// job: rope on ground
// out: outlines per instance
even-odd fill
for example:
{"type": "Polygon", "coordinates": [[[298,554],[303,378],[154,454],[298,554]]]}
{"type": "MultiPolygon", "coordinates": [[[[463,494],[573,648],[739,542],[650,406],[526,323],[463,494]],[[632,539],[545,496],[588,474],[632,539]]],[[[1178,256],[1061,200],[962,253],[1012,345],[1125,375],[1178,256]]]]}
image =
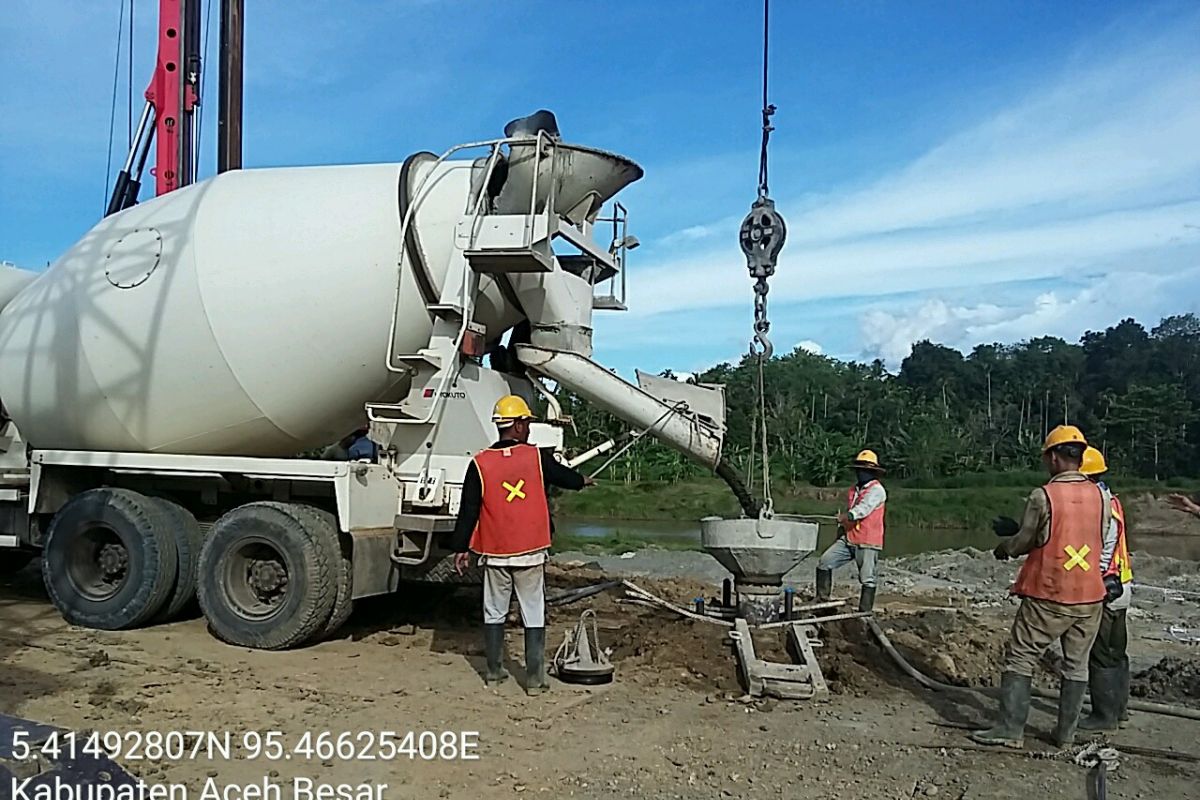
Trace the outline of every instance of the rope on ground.
{"type": "Polygon", "coordinates": [[[675,605],[627,580],[622,580],[621,584],[633,594],[664,608],[691,619],[729,627],[733,626],[732,622],[695,613],[675,605]]]}
{"type": "MultiPolygon", "coordinates": [[[[891,642],[874,617],[865,617],[864,622],[880,644],[901,670],[925,687],[935,691],[980,694],[992,696],[998,694],[998,688],[961,687],[946,684],[929,677],[912,666],[899,652],[891,642]]],[[[1155,714],[1195,720],[1200,720],[1200,710],[1178,706],[1131,699],[1128,703],[1128,709],[1155,714]]],[[[1058,692],[1033,687],[1032,694],[1036,697],[1058,701],[1058,692]]]]}
{"type": "Polygon", "coordinates": [[[823,623],[870,617],[872,612],[849,612],[822,616],[797,617],[791,620],[784,620],[750,626],[757,630],[779,628],[795,624],[804,625],[814,625],[823,623]]]}
{"type": "Polygon", "coordinates": [[[1164,587],[1136,582],[1131,583],[1133,590],[1143,590],[1147,589],[1162,592],[1166,594],[1170,594],[1179,595],[1185,597],[1195,597],[1200,598],[1200,592],[1164,587]]]}

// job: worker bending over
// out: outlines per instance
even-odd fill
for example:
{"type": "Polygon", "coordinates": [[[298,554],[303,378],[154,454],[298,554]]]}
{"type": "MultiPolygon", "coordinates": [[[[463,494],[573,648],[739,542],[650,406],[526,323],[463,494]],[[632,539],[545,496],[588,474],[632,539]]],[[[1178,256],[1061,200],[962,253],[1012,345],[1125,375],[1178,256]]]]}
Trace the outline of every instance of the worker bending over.
{"type": "Polygon", "coordinates": [[[1129,660],[1127,654],[1127,637],[1126,616],[1132,600],[1131,582],[1133,577],[1126,536],[1125,516],[1120,500],[1102,480],[1108,469],[1103,453],[1090,445],[1084,452],[1081,472],[1098,485],[1108,500],[1111,514],[1110,535],[1106,540],[1100,566],[1108,594],[1104,604],[1098,633],[1090,652],[1088,681],[1092,712],[1078,724],[1082,731],[1101,732],[1117,731],[1121,721],[1126,720],[1130,683],[1129,660]]]}
{"type": "Polygon", "coordinates": [[[593,482],[555,460],[550,453],[527,444],[533,415],[524,399],[509,394],[495,404],[492,419],[499,431],[499,441],[475,456],[465,476],[452,546],[456,553],[455,566],[460,575],[469,564],[471,551],[478,553],[483,572],[484,643],[487,664],[485,678],[488,685],[497,684],[509,677],[503,666],[505,623],[515,588],[524,629],[527,694],[538,694],[550,688],[544,662],[545,636],[544,567],[551,541],[552,527],[547,496],[548,485],[578,491],[593,482]]]}
{"type": "Polygon", "coordinates": [[[1058,426],[1044,440],[1042,461],[1051,477],[1048,483],[1030,493],[1017,534],[1001,542],[993,552],[998,560],[1027,555],[1011,591],[1022,598],[1006,646],[1001,685],[1000,719],[992,728],[972,734],[971,739],[984,744],[1022,748],[1024,728],[1028,716],[1033,672],[1043,652],[1056,641],[1062,641],[1063,662],[1057,721],[1052,738],[1061,748],[1073,743],[1088,677],[1088,658],[1101,621],[1102,606],[1107,594],[1100,563],[1109,532],[1110,512],[1108,500],[1099,487],[1080,472],[1086,440],[1075,426],[1058,426]]]}
{"type": "Polygon", "coordinates": [[[821,555],[816,572],[816,598],[818,602],[828,601],[831,595],[833,571],[852,561],[856,563],[861,587],[859,611],[872,611],[876,590],[877,563],[884,541],[884,519],[887,494],[879,478],[884,472],[874,451],[862,450],[852,462],[857,482],[848,490],[847,511],[836,514],[840,530],[837,540],[821,555]]]}

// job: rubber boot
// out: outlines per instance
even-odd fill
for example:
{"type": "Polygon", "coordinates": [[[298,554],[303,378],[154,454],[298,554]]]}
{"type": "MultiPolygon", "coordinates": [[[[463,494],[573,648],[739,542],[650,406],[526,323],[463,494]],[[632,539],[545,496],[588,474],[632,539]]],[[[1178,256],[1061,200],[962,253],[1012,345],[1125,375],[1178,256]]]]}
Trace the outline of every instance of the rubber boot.
{"type": "Polygon", "coordinates": [[[872,586],[862,586],[860,593],[860,599],[858,608],[859,612],[872,612],[876,591],[876,587],[872,586]]]}
{"type": "Polygon", "coordinates": [[[1073,745],[1085,694],[1088,685],[1086,681],[1074,681],[1065,679],[1061,682],[1058,706],[1058,716],[1057,723],[1052,735],[1054,743],[1060,748],[1065,748],[1073,745]]]}
{"type": "Polygon", "coordinates": [[[1088,683],[1091,702],[1091,713],[1079,722],[1079,730],[1090,732],[1107,732],[1116,731],[1119,726],[1119,696],[1122,668],[1094,668],[1090,670],[1088,683]]]}
{"type": "Polygon", "coordinates": [[[1117,714],[1119,727],[1123,727],[1129,718],[1128,707],[1130,696],[1130,671],[1128,658],[1125,658],[1119,672],[1117,687],[1117,714]]]}
{"type": "Polygon", "coordinates": [[[503,665],[505,627],[503,623],[484,625],[484,635],[486,662],[486,668],[485,681],[488,686],[494,686],[506,680],[509,676],[503,665]]]}
{"type": "Polygon", "coordinates": [[[1002,674],[999,718],[997,724],[989,729],[972,733],[970,737],[973,741],[988,745],[1000,745],[1016,749],[1022,748],[1024,744],[1023,734],[1029,711],[1032,681],[1030,677],[1009,672],[1002,674]]]}
{"type": "Polygon", "coordinates": [[[831,570],[818,569],[816,571],[815,598],[815,602],[826,602],[830,600],[832,591],[832,580],[833,574],[831,570]]]}
{"type": "Polygon", "coordinates": [[[528,695],[541,694],[550,688],[549,680],[546,673],[544,657],[545,637],[545,628],[525,628],[526,691],[528,695]]]}

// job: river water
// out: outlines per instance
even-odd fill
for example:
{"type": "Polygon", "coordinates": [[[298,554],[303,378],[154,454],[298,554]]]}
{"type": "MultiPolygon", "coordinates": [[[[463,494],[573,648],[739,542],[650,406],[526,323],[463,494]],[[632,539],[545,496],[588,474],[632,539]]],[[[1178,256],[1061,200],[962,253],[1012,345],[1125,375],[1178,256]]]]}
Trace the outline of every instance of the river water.
{"type": "MultiPolygon", "coordinates": [[[[700,535],[699,526],[696,522],[556,519],[556,530],[583,539],[603,540],[615,537],[630,541],[631,548],[642,542],[676,548],[689,547],[699,549],[700,535]]],[[[921,529],[888,526],[885,542],[885,555],[902,556],[934,551],[967,547],[991,550],[998,540],[990,530],[944,529],[921,529]]],[[[1133,532],[1130,536],[1131,549],[1153,554],[1200,561],[1200,537],[1182,535],[1170,536],[1133,532]]],[[[834,539],[837,528],[832,524],[821,524],[817,552],[823,551],[834,539]]]]}

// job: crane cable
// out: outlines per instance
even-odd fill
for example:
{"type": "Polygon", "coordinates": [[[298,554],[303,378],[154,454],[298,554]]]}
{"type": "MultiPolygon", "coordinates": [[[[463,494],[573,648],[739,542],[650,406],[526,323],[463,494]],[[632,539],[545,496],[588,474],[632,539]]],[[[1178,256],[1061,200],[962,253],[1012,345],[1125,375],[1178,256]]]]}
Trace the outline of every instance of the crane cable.
{"type": "MultiPolygon", "coordinates": [[[[754,334],[750,343],[749,356],[757,360],[757,424],[752,425],[752,443],[756,433],[760,441],[764,501],[758,516],[766,519],[773,515],[770,479],[770,460],[767,425],[765,381],[765,366],[773,354],[773,345],[769,339],[770,323],[767,313],[768,280],[774,275],[777,259],[786,237],[786,226],[769,195],[768,170],[768,149],[770,134],[775,128],[771,122],[777,108],[769,102],[768,91],[769,63],[769,0],[764,0],[763,11],[761,138],[757,195],[749,213],[743,222],[739,234],[741,248],[746,257],[748,270],[754,281],[754,334]]],[[[755,456],[751,444],[751,460],[755,456]]]]}
{"type": "Polygon", "coordinates": [[[758,198],[765,198],[769,195],[768,182],[768,151],[769,135],[775,129],[770,120],[776,110],[775,106],[769,103],[768,96],[769,50],[769,0],[764,0],[763,60],[762,79],[762,136],[760,150],[760,158],[758,192],[758,198]]]}
{"type": "Polygon", "coordinates": [[[767,438],[767,426],[765,392],[764,367],[767,358],[760,355],[758,359],[758,378],[759,416],[761,427],[761,449],[763,492],[763,502],[760,512],[760,518],[769,518],[773,516],[773,501],[771,491],[770,466],[770,457],[767,438]]]}
{"type": "Polygon", "coordinates": [[[111,184],[112,170],[112,154],[115,135],[115,124],[117,105],[117,96],[122,48],[122,42],[125,24],[125,0],[121,0],[120,5],[114,64],[110,110],[110,121],[105,168],[105,188],[102,208],[107,208],[111,184]]]}
{"type": "Polygon", "coordinates": [[[196,140],[195,152],[193,154],[193,181],[197,180],[200,173],[202,142],[203,138],[204,102],[209,81],[208,75],[209,71],[203,68],[203,64],[208,55],[209,41],[211,30],[212,0],[207,0],[205,14],[203,43],[201,49],[201,68],[199,94],[199,102],[197,103],[196,140]]]}

